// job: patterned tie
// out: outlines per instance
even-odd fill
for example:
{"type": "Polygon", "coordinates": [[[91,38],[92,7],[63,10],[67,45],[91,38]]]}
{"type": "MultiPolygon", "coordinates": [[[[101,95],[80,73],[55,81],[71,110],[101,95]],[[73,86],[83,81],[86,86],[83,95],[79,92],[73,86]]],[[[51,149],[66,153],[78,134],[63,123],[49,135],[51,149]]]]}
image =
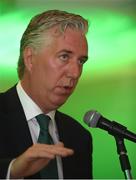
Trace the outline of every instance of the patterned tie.
{"type": "MultiPolygon", "coordinates": [[[[49,144],[53,144],[53,141],[49,133],[48,127],[49,125],[50,117],[44,114],[39,114],[41,115],[36,116],[36,118],[39,124],[40,128],[40,133],[38,138],[38,142],[40,143],[49,144]]],[[[58,177],[57,164],[56,159],[52,159],[54,160],[51,160],[47,166],[40,171],[41,178],[44,179],[58,179],[58,177]]]]}

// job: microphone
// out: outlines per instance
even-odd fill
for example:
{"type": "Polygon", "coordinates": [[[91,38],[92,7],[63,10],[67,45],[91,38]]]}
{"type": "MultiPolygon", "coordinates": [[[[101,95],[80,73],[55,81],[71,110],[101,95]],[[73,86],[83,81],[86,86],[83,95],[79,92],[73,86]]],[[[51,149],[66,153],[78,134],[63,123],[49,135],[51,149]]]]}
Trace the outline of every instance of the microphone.
{"type": "Polygon", "coordinates": [[[108,131],[108,133],[116,137],[125,138],[131,141],[136,142],[136,134],[132,132],[128,131],[126,127],[114,121],[111,121],[102,116],[100,113],[95,110],[91,110],[91,111],[86,112],[83,119],[84,121],[89,127],[95,128],[99,127],[98,128],[108,131]]]}

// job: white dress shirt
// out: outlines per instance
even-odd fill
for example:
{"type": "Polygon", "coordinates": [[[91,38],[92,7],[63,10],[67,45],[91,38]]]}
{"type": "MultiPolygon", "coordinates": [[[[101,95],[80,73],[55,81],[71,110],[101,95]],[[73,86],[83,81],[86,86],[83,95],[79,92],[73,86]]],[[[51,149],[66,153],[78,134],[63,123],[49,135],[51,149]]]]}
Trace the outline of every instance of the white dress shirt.
{"type": "MultiPolygon", "coordinates": [[[[43,114],[42,110],[38,107],[38,106],[27,94],[22,87],[20,81],[17,85],[17,92],[21,103],[27,120],[31,135],[32,139],[34,144],[37,143],[38,137],[39,137],[40,129],[39,125],[35,117],[40,114],[43,114]]],[[[59,142],[59,139],[57,127],[55,121],[55,112],[57,111],[52,111],[47,114],[51,119],[50,123],[49,124],[49,132],[55,144],[59,142]]],[[[56,157],[57,161],[58,173],[59,179],[63,179],[63,172],[62,161],[60,156],[58,156],[56,157]]],[[[13,161],[12,161],[9,166],[7,176],[7,178],[10,177],[10,168],[12,164],[13,161]]],[[[46,102],[46,99],[45,100],[46,102]]]]}

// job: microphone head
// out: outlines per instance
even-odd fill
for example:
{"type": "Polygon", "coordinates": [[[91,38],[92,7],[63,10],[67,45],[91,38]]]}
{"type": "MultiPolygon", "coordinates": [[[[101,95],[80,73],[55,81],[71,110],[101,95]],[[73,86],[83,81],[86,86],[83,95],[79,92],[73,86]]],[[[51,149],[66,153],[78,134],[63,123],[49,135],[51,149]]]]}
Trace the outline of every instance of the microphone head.
{"type": "Polygon", "coordinates": [[[96,110],[93,110],[86,112],[83,119],[86,124],[90,127],[97,127],[97,124],[101,115],[100,116],[100,112],[99,114],[96,110]]]}

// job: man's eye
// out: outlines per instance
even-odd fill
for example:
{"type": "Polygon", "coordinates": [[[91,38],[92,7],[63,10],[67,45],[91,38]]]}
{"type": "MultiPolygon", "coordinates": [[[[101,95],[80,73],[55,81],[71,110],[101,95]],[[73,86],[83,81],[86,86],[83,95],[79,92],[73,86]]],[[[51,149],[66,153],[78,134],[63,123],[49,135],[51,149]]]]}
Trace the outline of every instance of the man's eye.
{"type": "Polygon", "coordinates": [[[80,59],[79,62],[80,65],[82,65],[88,60],[84,59],[80,59]]]}
{"type": "Polygon", "coordinates": [[[67,54],[63,54],[59,56],[60,60],[65,61],[67,61],[69,59],[69,55],[67,54]]]}

